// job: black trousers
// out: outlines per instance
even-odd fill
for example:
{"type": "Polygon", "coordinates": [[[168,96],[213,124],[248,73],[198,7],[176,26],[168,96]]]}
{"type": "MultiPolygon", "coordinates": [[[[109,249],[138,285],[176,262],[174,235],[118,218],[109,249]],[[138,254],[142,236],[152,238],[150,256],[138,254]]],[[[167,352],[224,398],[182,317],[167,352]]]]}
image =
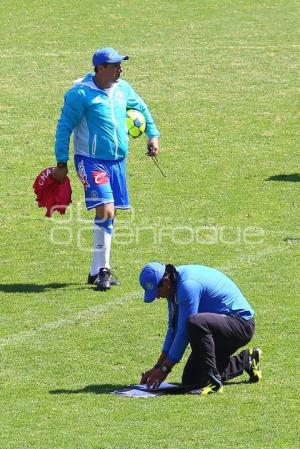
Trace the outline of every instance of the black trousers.
{"type": "Polygon", "coordinates": [[[235,315],[231,316],[227,316],[211,313],[198,313],[188,318],[187,325],[192,352],[184,368],[182,379],[182,385],[195,385],[202,387],[206,385],[210,378],[209,373],[213,372],[215,377],[224,382],[242,374],[245,370],[249,369],[249,354],[248,350],[243,350],[239,355],[232,356],[237,350],[247,344],[251,339],[255,330],[255,323],[253,319],[249,320],[244,319],[235,315]]]}

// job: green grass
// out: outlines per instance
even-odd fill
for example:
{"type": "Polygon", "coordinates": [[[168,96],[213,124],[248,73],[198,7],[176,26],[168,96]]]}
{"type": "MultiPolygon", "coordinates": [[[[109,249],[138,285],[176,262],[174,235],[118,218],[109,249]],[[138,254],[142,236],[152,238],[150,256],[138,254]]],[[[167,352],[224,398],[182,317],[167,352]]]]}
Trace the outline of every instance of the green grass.
{"type": "MultiPolygon", "coordinates": [[[[72,0],[27,1],[3,0],[1,4],[1,156],[0,227],[1,231],[0,338],[0,447],[4,449],[155,449],[216,449],[295,449],[299,447],[296,424],[299,419],[298,357],[299,221],[299,31],[300,10],[298,1],[204,1],[200,0],[99,2],[72,0]],[[163,178],[155,166],[144,157],[145,143],[143,138],[132,141],[128,164],[128,175],[133,213],[118,213],[111,263],[123,285],[105,294],[97,293],[84,284],[89,268],[89,253],[78,248],[78,234],[85,249],[91,245],[90,224],[82,222],[91,216],[78,206],[82,199],[82,190],[73,167],[70,171],[74,191],[72,213],[48,222],[42,210],[35,208],[32,184],[38,171],[53,163],[54,132],[64,93],[75,79],[90,70],[90,59],[94,49],[108,44],[131,56],[124,65],[124,76],[147,101],[162,133],[160,163],[168,178],[163,178]],[[159,353],[166,326],[165,302],[143,305],[138,273],[143,264],[151,260],[179,263],[203,263],[222,269],[236,280],[256,310],[257,331],[253,342],[264,349],[264,375],[261,383],[254,385],[236,382],[224,388],[224,394],[202,398],[180,396],[141,400],[114,397],[109,392],[123,385],[137,382],[141,372],[152,365],[159,353]],[[68,245],[52,244],[50,237],[52,231],[57,239],[71,239],[68,245]]],[[[169,381],[179,381],[183,362],[169,376],[169,381]]]]}

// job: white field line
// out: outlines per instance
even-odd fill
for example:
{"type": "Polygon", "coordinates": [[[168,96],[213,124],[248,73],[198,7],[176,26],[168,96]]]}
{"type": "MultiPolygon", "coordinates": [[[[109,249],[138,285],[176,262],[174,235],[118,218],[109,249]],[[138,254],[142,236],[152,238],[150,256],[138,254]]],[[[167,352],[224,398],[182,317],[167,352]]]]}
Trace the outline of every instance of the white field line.
{"type": "Polygon", "coordinates": [[[46,332],[54,330],[68,326],[73,326],[78,324],[82,322],[91,322],[98,319],[101,315],[109,310],[114,307],[122,305],[126,302],[136,298],[140,295],[141,299],[143,295],[141,290],[132,292],[122,297],[113,299],[113,300],[104,304],[99,305],[87,308],[87,309],[60,320],[43,324],[43,325],[37,328],[26,331],[21,332],[11,336],[8,336],[0,340],[0,348],[10,345],[21,343],[30,338],[40,333],[46,332]]]}
{"type": "MultiPolygon", "coordinates": [[[[141,290],[130,293],[122,297],[113,299],[113,300],[107,303],[95,306],[82,311],[63,319],[45,324],[37,328],[22,332],[0,339],[0,348],[24,342],[28,339],[37,335],[37,334],[54,330],[68,326],[72,326],[84,322],[90,322],[99,319],[102,314],[105,313],[116,306],[122,305],[127,302],[140,296],[142,298],[143,294],[141,290]]],[[[290,246],[286,246],[284,247],[270,247],[256,253],[245,256],[239,256],[236,263],[228,266],[218,267],[220,269],[226,272],[239,268],[244,264],[253,263],[259,259],[265,257],[278,253],[283,252],[290,248],[290,246]]]]}

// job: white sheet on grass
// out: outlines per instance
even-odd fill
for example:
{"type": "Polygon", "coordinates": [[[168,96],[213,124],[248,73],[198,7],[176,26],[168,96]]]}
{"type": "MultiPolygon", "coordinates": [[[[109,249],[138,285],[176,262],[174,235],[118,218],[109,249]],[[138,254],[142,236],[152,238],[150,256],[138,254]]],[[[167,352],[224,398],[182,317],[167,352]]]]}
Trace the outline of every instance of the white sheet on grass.
{"type": "Polygon", "coordinates": [[[121,396],[130,397],[141,397],[146,398],[155,397],[164,394],[165,390],[176,389],[180,386],[173,384],[171,384],[167,382],[162,382],[158,388],[156,389],[150,388],[150,389],[145,385],[135,385],[131,387],[130,386],[124,389],[114,391],[113,394],[121,396]]]}
{"type": "Polygon", "coordinates": [[[166,382],[162,382],[157,389],[149,388],[146,384],[134,385],[134,388],[137,388],[141,390],[150,391],[157,391],[171,389],[176,389],[180,386],[179,385],[173,384],[166,382]]]}

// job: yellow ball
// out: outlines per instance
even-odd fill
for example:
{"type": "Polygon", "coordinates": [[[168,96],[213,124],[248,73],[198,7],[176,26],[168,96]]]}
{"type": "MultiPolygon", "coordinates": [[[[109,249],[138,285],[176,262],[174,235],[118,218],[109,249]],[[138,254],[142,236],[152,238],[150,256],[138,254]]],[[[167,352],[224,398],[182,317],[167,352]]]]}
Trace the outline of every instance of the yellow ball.
{"type": "Polygon", "coordinates": [[[127,109],[126,123],[128,131],[128,133],[131,137],[136,138],[138,137],[145,132],[146,126],[146,121],[144,116],[140,111],[133,109],[129,109],[128,111],[127,109]]]}

